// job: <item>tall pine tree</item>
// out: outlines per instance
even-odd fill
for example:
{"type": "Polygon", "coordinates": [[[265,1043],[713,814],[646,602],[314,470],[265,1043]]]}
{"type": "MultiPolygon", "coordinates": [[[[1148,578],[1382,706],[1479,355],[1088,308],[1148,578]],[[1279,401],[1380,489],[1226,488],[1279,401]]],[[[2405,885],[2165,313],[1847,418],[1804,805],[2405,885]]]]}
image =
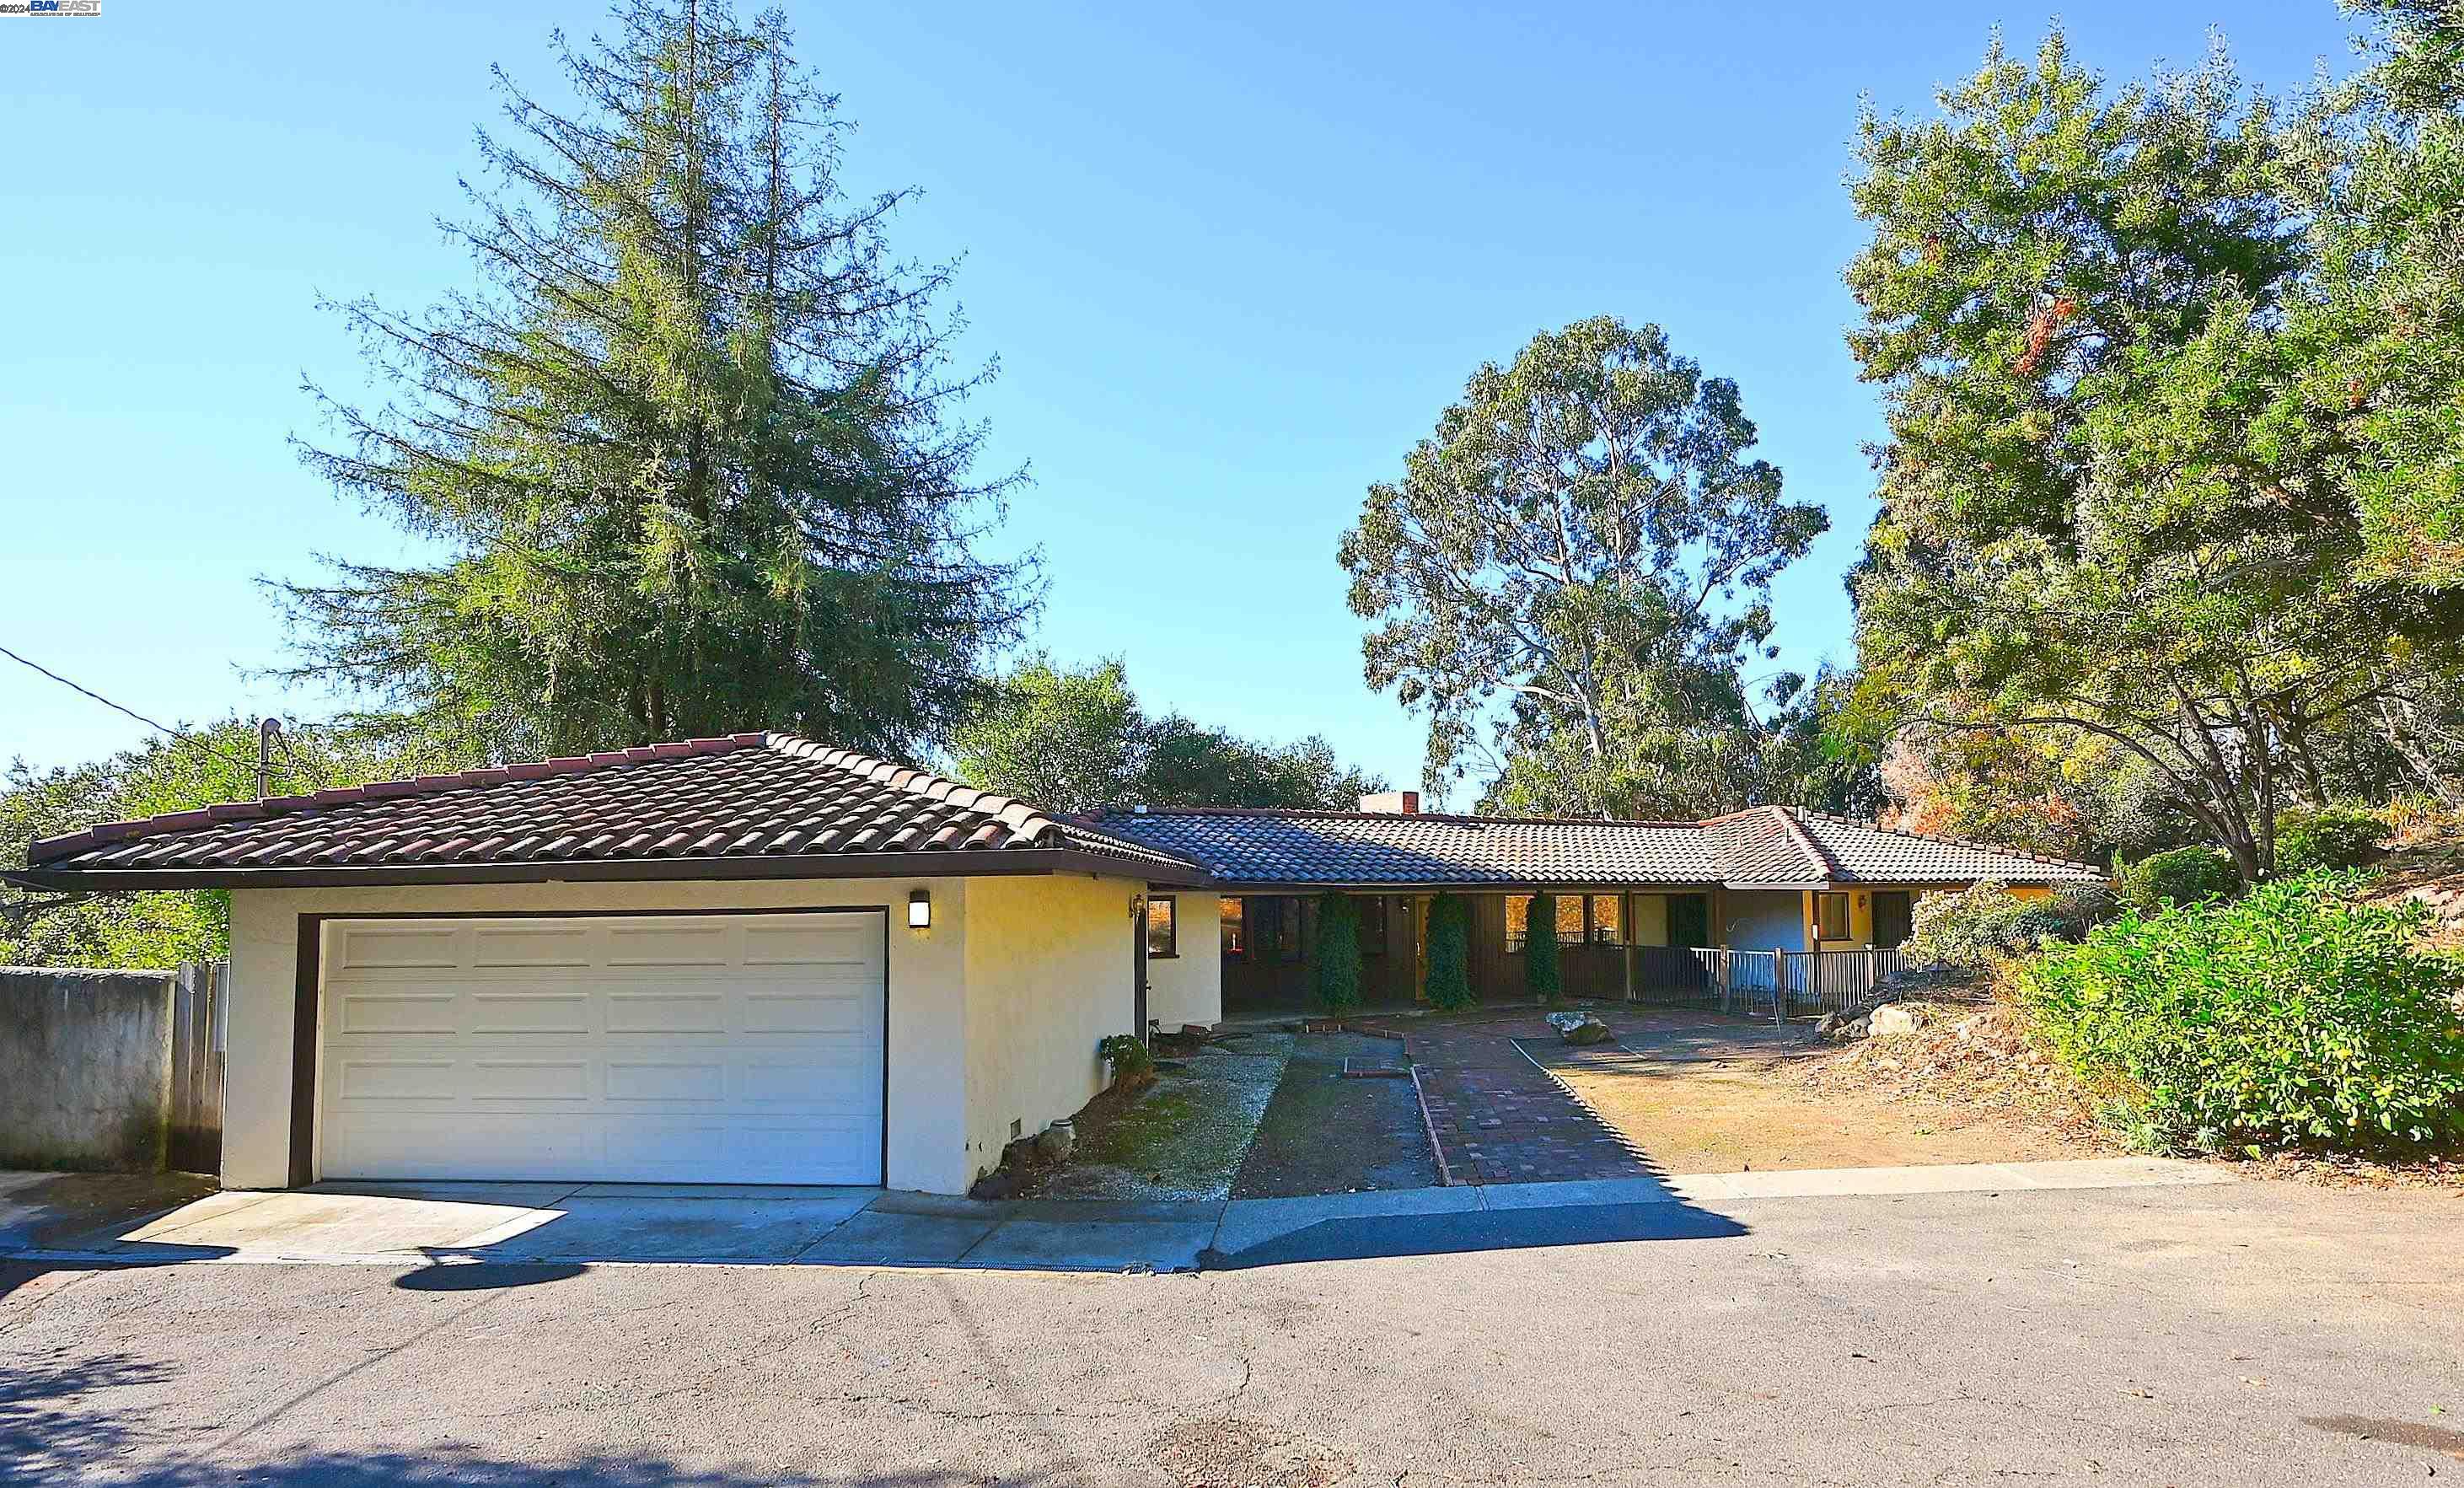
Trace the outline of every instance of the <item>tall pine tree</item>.
{"type": "Polygon", "coordinates": [[[933,310],[949,267],[919,268],[890,257],[883,230],[905,191],[850,203],[835,181],[844,123],[794,60],[785,21],[775,11],[745,26],[710,0],[631,0],[615,40],[558,49],[581,106],[566,118],[499,77],[510,131],[480,142],[500,188],[472,191],[473,215],[445,230],[472,253],[482,285],[411,316],[363,300],[340,307],[396,396],[380,407],[357,407],[311,387],[340,432],[336,442],[300,446],[307,464],[445,554],[426,566],[339,563],[330,584],[278,586],[301,654],[290,676],[358,687],[501,749],[568,751],[763,726],[786,726],[849,745],[893,752],[939,744],[973,703],[987,653],[1016,635],[1036,600],[1030,565],[985,562],[973,551],[1012,478],[974,477],[980,429],[957,419],[957,403],[984,376],[949,370],[953,321],[933,310]]]}

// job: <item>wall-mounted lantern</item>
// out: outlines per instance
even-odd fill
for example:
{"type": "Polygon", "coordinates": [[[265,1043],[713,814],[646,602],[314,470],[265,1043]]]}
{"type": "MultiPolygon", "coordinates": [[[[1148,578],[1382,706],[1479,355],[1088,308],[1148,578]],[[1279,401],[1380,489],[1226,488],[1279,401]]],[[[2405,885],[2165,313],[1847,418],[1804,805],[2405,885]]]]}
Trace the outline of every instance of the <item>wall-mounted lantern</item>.
{"type": "Polygon", "coordinates": [[[907,924],[912,930],[927,930],[932,922],[932,908],[930,891],[924,888],[916,888],[911,892],[907,908],[907,924]]]}

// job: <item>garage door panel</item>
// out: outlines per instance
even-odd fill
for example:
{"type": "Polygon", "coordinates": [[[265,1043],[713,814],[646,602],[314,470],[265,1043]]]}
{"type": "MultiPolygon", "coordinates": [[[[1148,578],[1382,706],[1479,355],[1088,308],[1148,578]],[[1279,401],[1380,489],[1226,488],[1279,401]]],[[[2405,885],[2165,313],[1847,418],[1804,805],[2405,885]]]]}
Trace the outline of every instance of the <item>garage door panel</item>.
{"type": "Polygon", "coordinates": [[[473,988],[467,996],[465,1029],[474,1034],[589,1033],[594,1031],[593,998],[587,989],[545,991],[473,988]]]}
{"type": "Polygon", "coordinates": [[[513,968],[543,966],[588,966],[592,960],[591,932],[578,925],[555,928],[507,928],[481,926],[473,930],[471,965],[473,969],[513,968]]]}
{"type": "Polygon", "coordinates": [[[859,931],[841,926],[755,925],[746,928],[743,965],[767,966],[838,966],[861,973],[872,960],[859,931]]]}
{"type": "Polygon", "coordinates": [[[732,964],[731,944],[738,933],[731,926],[693,926],[671,924],[614,927],[608,931],[607,964],[612,966],[722,966],[732,964]]]}
{"type": "Polygon", "coordinates": [[[719,988],[700,992],[677,990],[627,990],[611,988],[605,994],[606,1031],[618,1033],[723,1033],[729,1032],[727,992],[719,988]]]}
{"type": "Polygon", "coordinates": [[[725,917],[594,918],[523,922],[454,922],[400,932],[394,923],[345,922],[329,924],[320,1084],[320,1171],[333,1178],[481,1178],[661,1182],[874,1183],[880,1181],[885,967],[882,917],[868,913],[725,917]],[[451,948],[451,965],[426,966],[443,946],[451,948]]]}
{"type": "Polygon", "coordinates": [[[451,992],[352,990],[332,998],[332,1027],[336,1033],[345,1035],[429,1033],[450,1035],[458,1032],[457,998],[451,992]]]}
{"type": "Polygon", "coordinates": [[[462,1093],[454,1060],[345,1059],[339,1062],[338,1099],[346,1103],[412,1100],[429,1102],[460,1100],[462,1093]]]}
{"type": "Polygon", "coordinates": [[[728,1100],[727,1064],[719,1061],[690,1062],[668,1060],[640,1060],[611,1059],[606,1066],[606,1096],[611,1103],[643,1102],[697,1102],[718,1107],[728,1100]]]}

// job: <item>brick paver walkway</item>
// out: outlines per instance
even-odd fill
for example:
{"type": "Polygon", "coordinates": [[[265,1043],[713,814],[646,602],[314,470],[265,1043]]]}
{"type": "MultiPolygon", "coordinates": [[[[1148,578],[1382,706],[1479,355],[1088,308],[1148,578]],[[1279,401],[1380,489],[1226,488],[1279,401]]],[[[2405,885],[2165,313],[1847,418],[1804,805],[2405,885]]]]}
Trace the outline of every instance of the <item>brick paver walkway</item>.
{"type": "MultiPolygon", "coordinates": [[[[1559,1035],[1534,1011],[1486,1015],[1476,1020],[1396,1019],[1381,1026],[1407,1038],[1432,1121],[1455,1182],[1472,1184],[1625,1178],[1656,1174],[1654,1169],[1617,1132],[1601,1122],[1551,1077],[1515,1049],[1512,1039],[1554,1039],[1559,1035]]],[[[1617,1012],[1605,1010],[1602,1016],[1617,1028],[1617,1012]]]]}

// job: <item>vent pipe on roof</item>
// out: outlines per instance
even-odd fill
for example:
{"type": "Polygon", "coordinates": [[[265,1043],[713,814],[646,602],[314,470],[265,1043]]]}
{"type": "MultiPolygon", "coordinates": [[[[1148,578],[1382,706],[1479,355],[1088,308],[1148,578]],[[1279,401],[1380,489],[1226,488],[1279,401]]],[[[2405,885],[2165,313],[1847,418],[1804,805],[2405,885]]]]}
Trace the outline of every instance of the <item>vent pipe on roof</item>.
{"type": "Polygon", "coordinates": [[[1358,797],[1358,808],[1362,812],[1373,813],[1412,815],[1419,813],[1419,793],[1415,790],[1391,790],[1374,793],[1363,794],[1358,797]]]}

